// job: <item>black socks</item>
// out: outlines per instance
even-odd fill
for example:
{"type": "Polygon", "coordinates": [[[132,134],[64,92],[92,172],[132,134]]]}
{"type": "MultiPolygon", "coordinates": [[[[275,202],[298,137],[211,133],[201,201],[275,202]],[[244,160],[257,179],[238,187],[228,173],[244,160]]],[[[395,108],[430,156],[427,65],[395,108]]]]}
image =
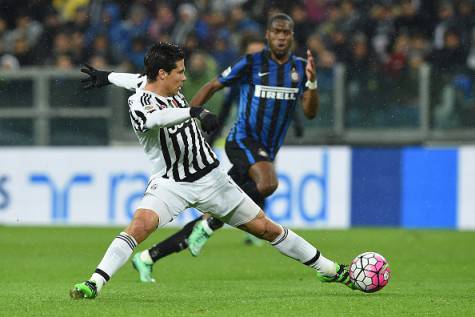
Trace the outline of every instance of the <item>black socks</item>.
{"type": "Polygon", "coordinates": [[[188,237],[191,233],[196,222],[200,221],[204,217],[202,216],[185,225],[180,231],[176,233],[159,243],[155,245],[148,250],[151,258],[155,262],[161,258],[165,257],[174,252],[179,252],[188,247],[187,240],[188,237]]]}

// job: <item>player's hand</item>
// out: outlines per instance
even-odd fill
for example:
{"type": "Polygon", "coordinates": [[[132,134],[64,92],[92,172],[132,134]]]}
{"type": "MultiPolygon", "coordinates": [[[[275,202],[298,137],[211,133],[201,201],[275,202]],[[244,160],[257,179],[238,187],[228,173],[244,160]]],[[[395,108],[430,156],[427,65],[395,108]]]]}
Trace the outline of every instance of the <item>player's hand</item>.
{"type": "Polygon", "coordinates": [[[218,117],[214,114],[210,112],[207,110],[203,110],[203,112],[199,115],[199,119],[201,123],[202,130],[208,133],[210,133],[215,130],[219,127],[218,117]]]}
{"type": "Polygon", "coordinates": [[[108,71],[102,71],[98,70],[91,66],[85,63],[85,67],[81,69],[81,73],[82,72],[88,75],[89,77],[80,80],[83,85],[83,89],[87,90],[87,89],[103,87],[104,86],[111,84],[111,83],[108,79],[108,75],[112,72],[108,71]]]}
{"type": "Polygon", "coordinates": [[[314,57],[309,49],[307,49],[307,64],[305,70],[306,75],[308,80],[310,81],[314,81],[316,78],[316,70],[314,57]]]}
{"type": "Polygon", "coordinates": [[[196,118],[201,121],[201,127],[204,132],[209,133],[210,133],[215,130],[219,127],[219,121],[217,115],[216,115],[205,109],[201,107],[191,107],[190,109],[190,113],[191,117],[196,118]]]}

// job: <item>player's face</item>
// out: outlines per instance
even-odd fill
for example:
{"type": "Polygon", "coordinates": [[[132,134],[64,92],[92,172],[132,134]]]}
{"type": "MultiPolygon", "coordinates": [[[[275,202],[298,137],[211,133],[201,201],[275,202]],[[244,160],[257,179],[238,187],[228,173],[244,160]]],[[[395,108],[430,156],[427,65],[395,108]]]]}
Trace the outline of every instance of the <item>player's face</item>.
{"type": "Polygon", "coordinates": [[[268,42],[268,45],[273,54],[278,58],[285,57],[289,52],[293,42],[293,32],[291,24],[289,21],[281,20],[275,20],[272,24],[270,28],[266,32],[266,38],[268,42]]]}
{"type": "Polygon", "coordinates": [[[186,80],[185,71],[184,58],[183,60],[177,61],[176,64],[177,67],[167,74],[166,79],[165,79],[168,90],[170,96],[175,95],[178,93],[178,92],[183,86],[184,81],[186,80]]]}

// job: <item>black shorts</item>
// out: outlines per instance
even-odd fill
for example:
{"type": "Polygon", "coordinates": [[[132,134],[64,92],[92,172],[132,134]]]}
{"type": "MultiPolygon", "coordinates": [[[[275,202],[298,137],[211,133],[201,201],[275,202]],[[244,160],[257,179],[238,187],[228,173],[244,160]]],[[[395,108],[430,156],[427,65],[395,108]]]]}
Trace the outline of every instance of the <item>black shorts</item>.
{"type": "Polygon", "coordinates": [[[226,141],[225,147],[225,151],[229,160],[233,166],[239,168],[245,175],[250,167],[250,166],[260,161],[264,161],[273,162],[264,146],[263,146],[258,142],[250,138],[245,139],[226,141]]]}

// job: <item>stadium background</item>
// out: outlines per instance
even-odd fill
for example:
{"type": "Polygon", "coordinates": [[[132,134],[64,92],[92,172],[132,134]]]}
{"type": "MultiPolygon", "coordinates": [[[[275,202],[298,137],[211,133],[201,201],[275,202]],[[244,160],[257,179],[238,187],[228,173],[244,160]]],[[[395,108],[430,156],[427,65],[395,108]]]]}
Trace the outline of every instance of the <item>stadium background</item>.
{"type": "MultiPolygon", "coordinates": [[[[470,188],[474,188],[475,172],[472,166],[475,149],[469,145],[475,141],[475,33],[474,3],[470,1],[322,1],[152,1],[4,1],[0,5],[0,144],[4,145],[0,157],[0,222],[12,224],[82,224],[113,225],[127,223],[146,180],[148,166],[130,128],[126,106],[127,92],[114,87],[87,92],[80,90],[78,66],[87,63],[99,68],[140,73],[145,48],[154,41],[169,40],[184,45],[187,55],[187,81],[183,90],[188,97],[238,57],[247,38],[263,36],[267,16],[279,11],[288,12],[295,21],[295,53],[302,55],[309,47],[317,59],[321,110],[317,120],[307,121],[298,113],[278,161],[280,188],[268,202],[268,214],[292,227],[400,226],[404,227],[475,228],[475,210],[470,188]],[[91,189],[100,194],[89,200],[91,189]],[[99,160],[78,159],[97,155],[99,160]]],[[[209,101],[209,108],[218,112],[230,92],[226,89],[209,101]]],[[[221,136],[233,122],[233,111],[221,136]]],[[[220,151],[223,139],[219,139],[214,146],[220,151]]],[[[187,215],[177,221],[186,221],[187,215]]]]}

